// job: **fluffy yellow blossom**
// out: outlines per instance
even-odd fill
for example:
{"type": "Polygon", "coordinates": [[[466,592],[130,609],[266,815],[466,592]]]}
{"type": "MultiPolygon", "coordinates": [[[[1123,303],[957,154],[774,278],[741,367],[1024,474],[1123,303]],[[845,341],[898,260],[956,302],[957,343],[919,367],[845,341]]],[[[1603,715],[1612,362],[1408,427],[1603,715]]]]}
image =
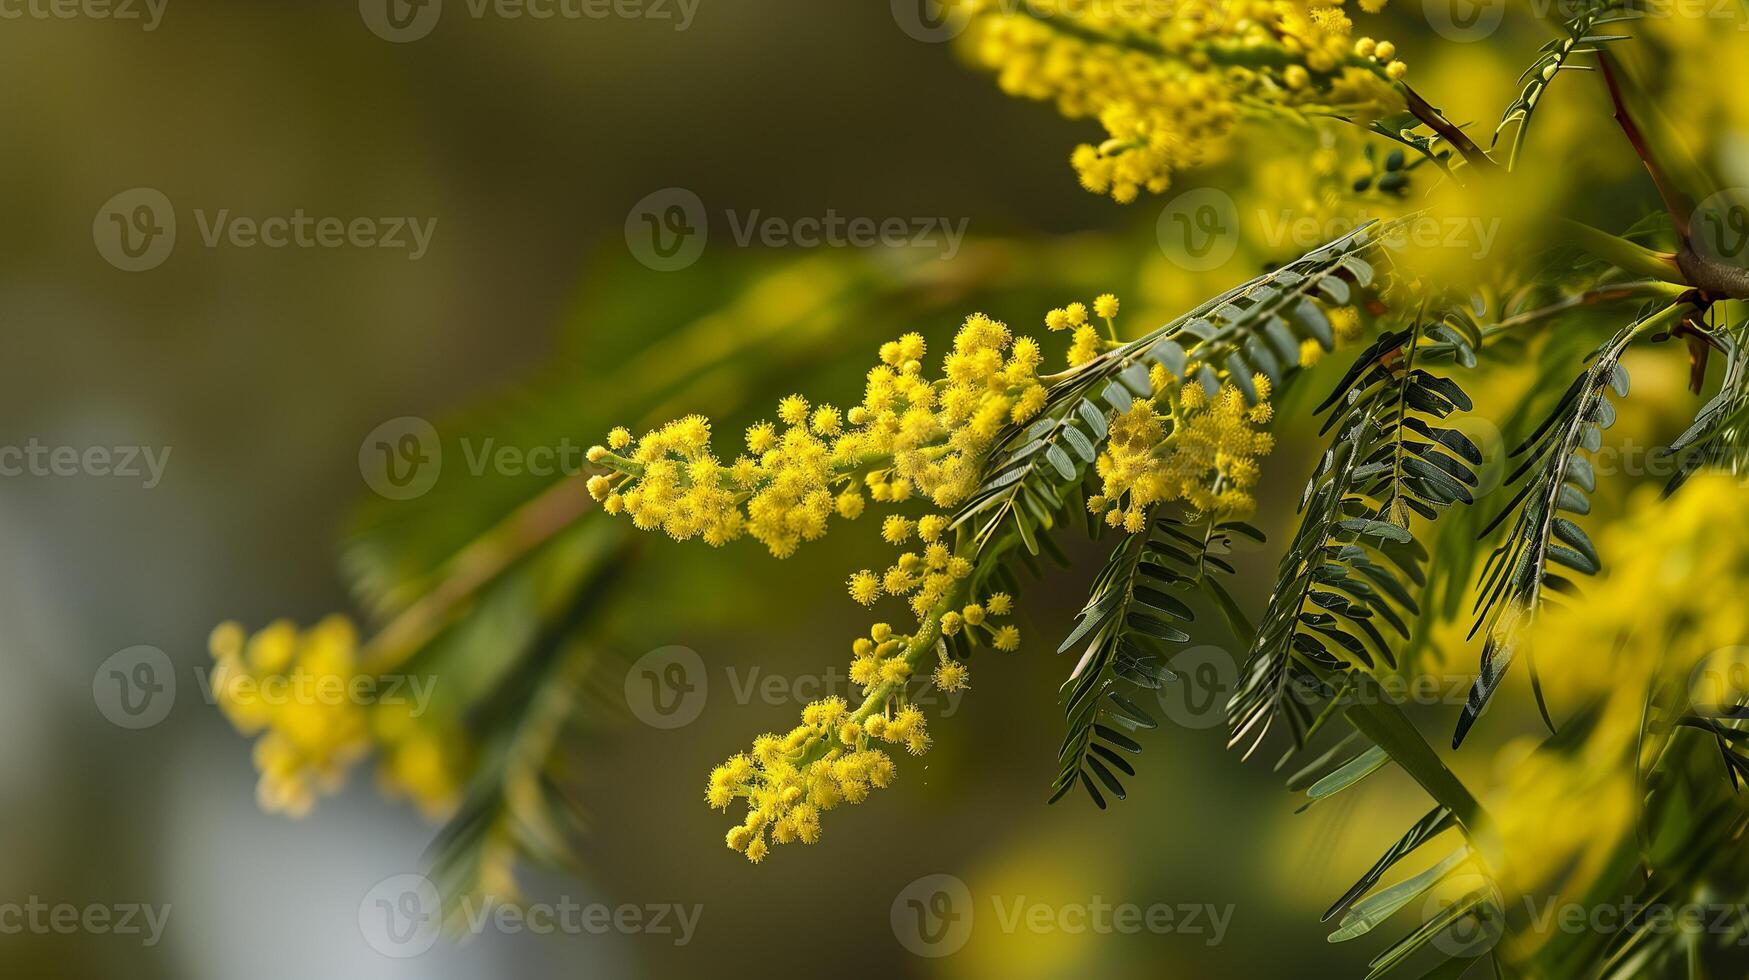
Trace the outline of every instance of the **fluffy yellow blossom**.
{"type": "MultiPolygon", "coordinates": [[[[913,733],[921,730],[921,713],[905,726],[891,727],[884,715],[859,719],[842,699],[830,698],[807,705],[800,725],[781,738],[771,734],[756,739],[751,752],[737,754],[711,772],[705,796],[712,808],[726,809],[738,798],[748,802],[745,819],[726,833],[725,843],[755,863],[762,861],[772,844],[815,843],[820,837],[820,814],[841,804],[863,802],[872,789],[890,786],[897,769],[884,751],[869,744],[876,740],[903,742],[910,751],[916,743],[913,733]]],[[[898,712],[901,717],[916,709],[907,706],[898,712]]]]}
{"type": "Polygon", "coordinates": [[[864,605],[871,605],[881,595],[881,586],[879,578],[870,570],[862,570],[853,574],[848,581],[848,589],[851,596],[858,603],[864,605]]]}
{"type": "Polygon", "coordinates": [[[460,731],[450,726],[437,728],[414,717],[412,704],[402,702],[375,707],[372,728],[381,758],[377,774],[377,784],[380,792],[390,799],[407,798],[426,819],[435,821],[448,817],[460,800],[468,756],[460,731]]]}
{"type": "Polygon", "coordinates": [[[1353,305],[1331,308],[1327,314],[1335,338],[1339,344],[1353,343],[1362,337],[1364,329],[1359,311],[1353,305]]]}
{"type": "MultiPolygon", "coordinates": [[[[982,604],[966,601],[971,563],[962,556],[950,556],[945,543],[936,541],[923,554],[902,553],[882,579],[866,568],[850,576],[849,591],[858,602],[872,603],[884,592],[909,596],[920,623],[911,634],[898,633],[889,623],[877,623],[851,644],[850,678],[861,690],[864,702],[854,710],[839,697],[813,702],[802,711],[801,724],[783,736],[760,735],[749,752],[738,754],[713,770],[706,785],[706,800],[713,808],[726,809],[738,799],[747,801],[747,816],[724,838],[729,846],[757,863],[771,845],[818,840],[820,813],[841,804],[862,802],[872,790],[889,785],[896,771],[891,759],[875,743],[901,746],[912,755],[924,754],[931,742],[923,712],[909,701],[909,693],[932,661],[936,664],[927,679],[942,691],[961,691],[969,687],[969,668],[958,660],[940,654],[942,637],[956,638],[956,648],[966,650],[981,633],[987,646],[1002,651],[1017,649],[1021,635],[1013,625],[994,626],[988,619],[1012,612],[1014,600],[1006,593],[991,593],[982,604]]],[[[932,514],[906,528],[941,537],[946,519],[932,514]]]]}
{"type": "Polygon", "coordinates": [[[953,661],[942,661],[931,678],[936,687],[945,692],[963,691],[969,687],[969,671],[964,664],[953,661]]]}
{"type": "MultiPolygon", "coordinates": [[[[1308,120],[1333,111],[1350,118],[1378,117],[1399,110],[1402,101],[1390,81],[1404,71],[1389,43],[1356,42],[1341,0],[1284,0],[1236,5],[1215,0],[1181,0],[1152,4],[1014,4],[996,0],[965,0],[973,29],[966,33],[967,52],[976,63],[995,73],[1002,91],[1019,97],[1052,102],[1065,117],[1098,119],[1106,139],[1076,147],[1069,160],[1083,188],[1127,204],[1144,189],[1157,194],[1169,188],[1174,172],[1220,159],[1241,119],[1258,106],[1305,113],[1308,120]]],[[[1053,330],[1075,325],[1054,313],[1046,321],[1053,330]]],[[[1381,0],[1361,0],[1369,13],[1383,6],[1381,0]]]]}
{"type": "Polygon", "coordinates": [[[1067,358],[1071,367],[1086,363],[1098,355],[1103,348],[1104,342],[1096,329],[1088,324],[1076,328],[1067,358]]]}
{"type": "Polygon", "coordinates": [[[259,735],[253,755],[260,777],[256,794],[263,809],[296,817],[308,813],[320,794],[333,794],[343,785],[350,767],[369,751],[370,741],[365,703],[344,693],[355,688],[357,637],[351,622],[335,615],[302,632],[289,621],[277,621],[249,638],[235,622],[222,624],[214,630],[208,643],[213,656],[212,691],[219,707],[240,734],[259,735]]]}
{"type": "MultiPolygon", "coordinates": [[[[1192,382],[1177,389],[1176,400],[1170,387],[1157,392],[1154,398],[1136,400],[1128,411],[1113,416],[1108,440],[1095,465],[1102,482],[1100,493],[1089,499],[1089,509],[1105,516],[1107,523],[1133,533],[1146,529],[1149,509],[1162,502],[1183,501],[1202,512],[1219,514],[1228,519],[1245,516],[1255,504],[1249,492],[1261,474],[1255,458],[1268,453],[1273,444],[1270,435],[1255,428],[1272,417],[1266,401],[1249,407],[1237,385],[1227,381],[1211,401],[1200,383],[1192,382]]],[[[1260,399],[1269,397],[1268,379],[1259,374],[1251,380],[1260,399]]]]}
{"type": "Polygon", "coordinates": [[[711,423],[700,415],[669,422],[634,441],[619,430],[589,452],[589,460],[615,472],[588,485],[608,514],[627,514],[640,529],[661,529],[679,541],[698,537],[717,546],[749,534],[780,558],[824,534],[831,517],[856,518],[865,500],[847,486],[860,475],[875,502],[898,503],[921,491],[939,507],[953,507],[975,488],[989,448],[1006,427],[1027,422],[1043,408],[1048,397],[1036,374],[1041,350],[1031,338],[1015,339],[1006,326],[979,313],[966,318],[942,364],[943,377],[933,381],[923,376],[924,340],[914,332],[882,346],[879,365],[870,370],[862,403],[847,413],[830,404],[812,407],[802,394],[787,395],[778,405],[778,423],[760,422],[746,430],[747,454],[726,464],[711,451],[711,423]]]}

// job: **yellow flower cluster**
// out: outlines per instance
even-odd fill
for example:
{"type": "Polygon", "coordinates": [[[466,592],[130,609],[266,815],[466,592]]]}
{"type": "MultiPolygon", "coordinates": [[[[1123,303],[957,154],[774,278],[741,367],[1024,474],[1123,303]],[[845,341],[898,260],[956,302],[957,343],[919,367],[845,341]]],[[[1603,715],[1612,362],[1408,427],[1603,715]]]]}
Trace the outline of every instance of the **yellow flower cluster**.
{"type": "Polygon", "coordinates": [[[829,404],[812,408],[800,394],[783,398],[778,407],[779,424],[760,422],[746,432],[747,452],[726,464],[711,451],[711,423],[697,415],[671,422],[635,441],[623,427],[610,432],[606,446],[592,447],[589,458],[618,472],[589,479],[588,489],[608,513],[628,513],[640,529],[660,528],[679,541],[699,537],[717,546],[749,533],[779,558],[792,554],[801,543],[824,535],[830,517],[857,518],[866,504],[861,490],[850,482],[863,469],[868,492],[876,501],[899,502],[921,492],[942,508],[956,504],[974,488],[987,449],[1004,426],[1024,422],[1042,410],[1048,396],[1036,377],[1041,348],[1031,337],[1014,338],[1005,325],[979,313],[967,317],[943,363],[943,376],[932,381],[923,375],[924,339],[914,332],[881,346],[880,364],[869,372],[862,403],[844,412],[829,404]]]}
{"type": "MultiPolygon", "coordinates": [[[[894,763],[878,743],[900,746],[913,755],[923,755],[931,745],[926,717],[906,696],[918,665],[934,654],[937,662],[930,680],[945,693],[969,688],[969,671],[964,663],[947,655],[938,638],[982,634],[987,645],[1006,652],[1019,648],[1020,634],[1014,625],[994,625],[990,619],[1013,613],[1013,598],[1003,591],[989,594],[982,603],[960,604],[965,594],[964,577],[942,572],[941,592],[912,635],[899,634],[887,623],[878,623],[852,644],[851,681],[860,687],[865,702],[853,712],[844,700],[834,697],[811,703],[804,709],[800,725],[781,737],[770,733],[755,740],[751,752],[738,754],[711,772],[705,796],[709,805],[725,810],[737,799],[747,800],[747,817],[727,833],[726,844],[756,863],[764,859],[771,843],[815,842],[820,834],[820,814],[841,803],[862,803],[872,789],[889,786],[896,773],[894,763]]],[[[915,522],[891,516],[883,530],[890,541],[901,544],[915,531],[926,538],[938,537],[946,521],[932,515],[915,522]]]]}
{"type": "Polygon", "coordinates": [[[468,753],[460,732],[451,726],[437,727],[419,718],[410,703],[404,701],[394,704],[380,704],[372,709],[372,734],[381,757],[376,779],[379,791],[391,799],[407,798],[427,820],[445,819],[453,812],[461,796],[463,775],[468,753]]]}
{"type": "Polygon", "coordinates": [[[211,676],[213,694],[221,711],[241,735],[260,735],[252,753],[260,777],[256,792],[262,809],[298,817],[310,812],[318,796],[338,792],[352,765],[376,748],[383,754],[378,783],[387,796],[408,796],[428,819],[439,819],[451,812],[459,798],[464,757],[456,731],[438,730],[419,716],[410,699],[379,700],[377,680],[359,669],[357,631],[347,618],[333,614],[304,632],[287,620],[277,621],[249,637],[237,622],[220,623],[208,642],[215,661],[211,676]]]}
{"type": "Polygon", "coordinates": [[[356,675],[357,632],[346,618],[332,615],[301,634],[293,623],[281,619],[248,638],[238,623],[224,622],[212,632],[208,646],[215,659],[211,686],[218,705],[239,733],[248,736],[260,734],[252,754],[260,777],[256,791],[262,809],[301,817],[312,809],[318,794],[332,794],[340,789],[351,766],[369,751],[365,706],[350,697],[330,695],[336,688],[345,689],[356,675]]]}
{"type": "Polygon", "coordinates": [[[848,589],[852,599],[863,605],[871,605],[882,595],[909,596],[913,613],[921,619],[961,580],[970,575],[973,565],[969,559],[953,554],[943,536],[949,522],[945,516],[930,513],[914,521],[899,515],[889,515],[882,524],[882,539],[895,546],[905,544],[915,535],[922,552],[907,551],[899,555],[894,564],[880,574],[866,568],[855,573],[849,578],[848,589]]]}
{"type": "Polygon", "coordinates": [[[1107,293],[1099,296],[1094,302],[1093,313],[1103,320],[1106,326],[1105,336],[1091,323],[1086,304],[1076,302],[1048,311],[1045,320],[1047,328],[1052,331],[1073,330],[1072,341],[1067,355],[1069,366],[1074,367],[1089,362],[1100,353],[1117,343],[1117,335],[1114,321],[1120,306],[1117,296],[1107,293]]]}
{"type": "Polygon", "coordinates": [[[919,754],[927,748],[928,738],[922,712],[914,707],[901,708],[894,717],[878,715],[861,722],[855,721],[844,699],[834,697],[811,703],[804,710],[801,724],[782,737],[770,733],[755,740],[751,752],[738,754],[711,772],[705,797],[713,808],[726,810],[737,797],[748,800],[745,821],[727,831],[726,843],[756,864],[765,858],[771,843],[814,843],[820,838],[820,814],[843,803],[862,803],[873,789],[891,785],[897,767],[882,749],[869,747],[873,738],[901,744],[919,754]]]}
{"type": "MultiPolygon", "coordinates": [[[[1655,766],[1665,746],[1641,734],[1650,721],[1666,726],[1687,711],[1711,712],[1749,698],[1744,637],[1749,635],[1749,607],[1718,598],[1735,593],[1749,577],[1749,513],[1740,481],[1722,472],[1702,472],[1666,501],[1654,485],[1638,488],[1623,518],[1603,526],[1596,542],[1605,570],[1580,586],[1580,594],[1544,606],[1523,636],[1521,654],[1533,657],[1556,720],[1581,705],[1597,705],[1584,739],[1560,748],[1536,748],[1542,736],[1514,738],[1501,752],[1495,768],[1502,784],[1485,800],[1497,821],[1506,857],[1495,870],[1509,899],[1522,893],[1582,895],[1612,867],[1646,815],[1638,768],[1655,766]],[[1667,699],[1674,712],[1647,706],[1667,699]]],[[[1526,935],[1516,945],[1526,953],[1545,942],[1547,937],[1526,935]]],[[[1707,788],[1684,787],[1685,796],[1707,788]]],[[[1721,764],[1718,786],[1727,785],[1721,764]]]]}
{"type": "Polygon", "coordinates": [[[1744,637],[1749,636],[1749,608],[1741,603],[1717,601],[1717,596],[1749,581],[1749,514],[1742,485],[1730,475],[1710,471],[1694,475],[1671,500],[1661,500],[1655,488],[1642,488],[1627,519],[1606,526],[1596,543],[1605,571],[1584,582],[1581,600],[1551,603],[1539,613],[1523,640],[1549,689],[1567,701],[1604,695],[1621,688],[1623,679],[1664,671],[1693,682],[1689,701],[1701,706],[1729,703],[1749,694],[1749,658],[1744,655],[1744,637]],[[1703,670],[1701,661],[1714,658],[1703,670]]]}
{"type": "Polygon", "coordinates": [[[1272,451],[1274,437],[1258,428],[1272,419],[1269,378],[1259,373],[1251,379],[1260,401],[1249,406],[1238,386],[1228,380],[1211,399],[1200,382],[1177,385],[1161,366],[1151,372],[1156,396],[1138,400],[1111,420],[1109,438],[1095,465],[1102,482],[1101,492],[1088,499],[1090,511],[1104,514],[1107,524],[1135,533],[1146,530],[1149,509],[1161,502],[1183,500],[1202,512],[1232,519],[1246,517],[1256,504],[1249,491],[1261,476],[1257,458],[1272,451]],[[1171,407],[1165,415],[1156,410],[1162,403],[1171,407]]]}
{"type": "MultiPolygon", "coordinates": [[[[1242,114],[1263,111],[1341,112],[1348,116],[1383,115],[1400,108],[1401,100],[1390,83],[1407,72],[1390,43],[1355,39],[1342,0],[1171,0],[1133,4],[1080,0],[965,0],[974,28],[966,35],[973,60],[996,73],[1000,87],[1011,95],[1053,102],[1066,118],[1097,117],[1109,138],[1097,145],[1082,144],[1070,156],[1083,188],[1126,204],[1144,187],[1155,194],[1168,188],[1173,172],[1217,160],[1242,114]]],[[[1362,9],[1376,13],[1383,0],[1361,0],[1362,9]]]]}

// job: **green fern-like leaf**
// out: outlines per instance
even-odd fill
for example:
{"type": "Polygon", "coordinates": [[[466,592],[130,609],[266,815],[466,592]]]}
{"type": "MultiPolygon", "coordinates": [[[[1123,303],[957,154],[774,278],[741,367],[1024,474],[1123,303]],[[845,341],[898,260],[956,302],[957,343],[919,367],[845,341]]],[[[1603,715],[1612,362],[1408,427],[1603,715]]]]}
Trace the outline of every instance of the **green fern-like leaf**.
{"type": "Polygon", "coordinates": [[[1639,19],[1640,13],[1631,9],[1627,0],[1584,0],[1582,9],[1562,24],[1562,34],[1543,45],[1538,56],[1518,78],[1523,87],[1505,110],[1494,134],[1495,145],[1506,128],[1515,126],[1508,156],[1508,169],[1514,166],[1527,137],[1534,112],[1555,76],[1562,71],[1594,71],[1595,67],[1579,62],[1580,58],[1598,53],[1601,45],[1628,39],[1628,35],[1597,33],[1598,28],[1611,24],[1639,19]]]}
{"type": "Polygon", "coordinates": [[[1412,514],[1431,521],[1453,503],[1470,503],[1481,452],[1464,434],[1442,423],[1453,413],[1470,409],[1471,401],[1456,382],[1416,365],[1421,346],[1451,343],[1429,338],[1420,324],[1387,334],[1361,353],[1318,411],[1334,409],[1323,429],[1335,435],[1301,498],[1302,523],[1282,561],[1278,581],[1228,708],[1231,742],[1254,752],[1277,716],[1285,718],[1296,745],[1302,745],[1314,721],[1311,705],[1291,693],[1296,689],[1317,689],[1309,674],[1395,663],[1394,642],[1385,636],[1387,629],[1401,641],[1410,638],[1408,620],[1419,613],[1416,594],[1425,583],[1426,552],[1411,530],[1412,514]]]}
{"type": "Polygon", "coordinates": [[[1060,691],[1069,728],[1059,751],[1059,767],[1050,802],[1055,803],[1079,783],[1098,807],[1106,808],[1106,792],[1121,800],[1127,796],[1118,773],[1134,777],[1135,769],[1122,753],[1137,755],[1142,747],[1131,735],[1158,725],[1134,694],[1159,690],[1172,676],[1162,663],[1161,648],[1191,639],[1182,627],[1195,617],[1185,598],[1196,591],[1227,595],[1215,575],[1234,571],[1221,556],[1229,550],[1235,533],[1259,539],[1261,534],[1246,524],[1224,523],[1194,526],[1161,516],[1142,533],[1123,534],[1095,581],[1076,625],[1059,647],[1059,654],[1085,643],[1084,652],[1060,691]]]}
{"type": "MultiPolygon", "coordinates": [[[[1612,425],[1617,414],[1608,393],[1626,398],[1631,380],[1619,361],[1628,347],[1655,317],[1623,329],[1595,352],[1590,366],[1574,380],[1546,421],[1509,455],[1520,462],[1506,483],[1522,485],[1482,533],[1485,537],[1510,517],[1515,518],[1505,538],[1483,566],[1471,636],[1487,628],[1480,670],[1461,713],[1452,743],[1459,746],[1499,685],[1515,653],[1517,632],[1532,618],[1547,592],[1574,593],[1578,587],[1561,569],[1587,576],[1600,570],[1600,558],[1588,536],[1572,518],[1588,514],[1597,479],[1587,454],[1600,448],[1602,430],[1612,425]]],[[[1554,728],[1533,669],[1532,680],[1546,724],[1554,728]]]]}

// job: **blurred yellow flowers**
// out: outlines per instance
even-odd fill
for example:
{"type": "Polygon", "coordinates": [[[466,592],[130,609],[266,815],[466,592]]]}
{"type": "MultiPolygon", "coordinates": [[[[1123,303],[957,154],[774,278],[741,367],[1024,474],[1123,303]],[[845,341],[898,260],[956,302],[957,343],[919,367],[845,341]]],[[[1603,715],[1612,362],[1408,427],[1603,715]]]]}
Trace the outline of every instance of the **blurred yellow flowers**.
{"type": "Polygon", "coordinates": [[[376,749],[384,754],[379,780],[386,794],[411,798],[423,813],[434,819],[446,815],[457,799],[459,748],[453,735],[434,730],[424,716],[431,692],[430,678],[382,678],[359,669],[357,630],[346,617],[333,615],[304,631],[287,620],[277,621],[249,637],[238,623],[224,622],[210,636],[212,692],[218,706],[241,735],[257,736],[253,758],[260,777],[256,794],[262,809],[298,817],[308,814],[319,796],[338,792],[353,765],[376,749]]]}

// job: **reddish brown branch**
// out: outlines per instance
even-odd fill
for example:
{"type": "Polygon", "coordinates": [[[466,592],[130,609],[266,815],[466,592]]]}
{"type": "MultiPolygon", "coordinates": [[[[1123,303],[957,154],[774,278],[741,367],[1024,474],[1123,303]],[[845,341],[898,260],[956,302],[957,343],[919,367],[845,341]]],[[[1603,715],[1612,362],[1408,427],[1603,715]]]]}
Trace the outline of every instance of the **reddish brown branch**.
{"type": "Polygon", "coordinates": [[[1683,206],[1680,195],[1672,185],[1656,160],[1643,134],[1629,112],[1618,79],[1613,57],[1606,52],[1598,52],[1601,68],[1613,105],[1614,117],[1648,172],[1686,250],[1690,229],[1690,208],[1683,206]]]}
{"type": "Polygon", "coordinates": [[[1499,165],[1465,133],[1406,84],[1400,84],[1408,111],[1456,149],[1466,162],[1482,171],[1494,171],[1499,165]]]}

